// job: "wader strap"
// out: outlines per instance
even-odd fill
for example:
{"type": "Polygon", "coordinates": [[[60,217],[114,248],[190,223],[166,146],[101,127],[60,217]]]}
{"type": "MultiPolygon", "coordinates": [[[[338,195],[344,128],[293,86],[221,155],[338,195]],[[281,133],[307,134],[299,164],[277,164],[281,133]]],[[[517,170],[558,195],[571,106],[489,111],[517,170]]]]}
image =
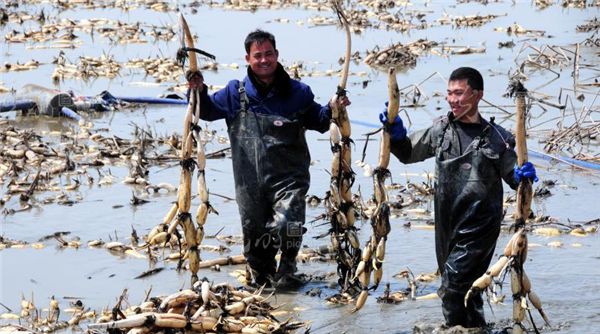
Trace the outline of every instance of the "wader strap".
{"type": "Polygon", "coordinates": [[[490,121],[489,123],[491,126],[497,133],[504,144],[506,149],[510,149],[510,146],[506,139],[502,134],[496,127],[495,121],[495,117],[490,117],[490,121]]]}
{"type": "Polygon", "coordinates": [[[240,111],[242,112],[246,112],[247,110],[248,105],[249,101],[244,87],[244,83],[243,81],[239,81],[239,86],[238,91],[240,99],[240,111]]]}
{"type": "Polygon", "coordinates": [[[442,130],[439,135],[437,139],[437,149],[441,154],[441,149],[445,136],[446,133],[450,124],[453,120],[453,116],[451,112],[448,113],[447,123],[443,126],[442,130]]]}

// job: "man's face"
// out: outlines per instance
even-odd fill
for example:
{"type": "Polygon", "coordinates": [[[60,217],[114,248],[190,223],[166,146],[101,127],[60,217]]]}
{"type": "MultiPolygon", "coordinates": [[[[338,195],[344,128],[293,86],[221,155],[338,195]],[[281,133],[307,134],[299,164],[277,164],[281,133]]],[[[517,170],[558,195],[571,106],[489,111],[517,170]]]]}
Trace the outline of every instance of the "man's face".
{"type": "Polygon", "coordinates": [[[466,79],[461,80],[453,80],[448,82],[447,96],[447,100],[456,119],[466,116],[466,118],[474,116],[478,111],[478,104],[483,96],[483,90],[473,90],[468,84],[466,79]]]}
{"type": "Polygon", "coordinates": [[[253,72],[257,77],[260,80],[266,83],[270,83],[273,79],[277,67],[278,51],[273,46],[270,41],[266,40],[265,41],[252,43],[250,49],[249,54],[246,55],[246,60],[253,72]]]}

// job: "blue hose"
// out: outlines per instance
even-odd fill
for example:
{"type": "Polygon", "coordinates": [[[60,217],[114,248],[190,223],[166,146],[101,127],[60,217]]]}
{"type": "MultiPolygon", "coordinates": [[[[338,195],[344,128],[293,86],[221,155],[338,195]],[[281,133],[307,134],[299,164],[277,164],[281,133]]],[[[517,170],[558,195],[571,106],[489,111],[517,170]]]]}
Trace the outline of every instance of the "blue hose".
{"type": "Polygon", "coordinates": [[[189,101],[180,99],[166,98],[141,97],[116,97],[116,99],[126,102],[134,103],[155,104],[166,104],[183,105],[187,105],[189,101]]]}
{"type": "Polygon", "coordinates": [[[20,110],[28,110],[36,107],[36,103],[34,101],[26,100],[21,100],[23,101],[4,102],[0,103],[0,112],[4,112],[20,110]]]}
{"type": "Polygon", "coordinates": [[[383,125],[379,124],[376,124],[368,122],[357,120],[351,120],[350,122],[353,124],[360,125],[366,127],[375,128],[379,128],[383,125]]]}
{"type": "Polygon", "coordinates": [[[119,97],[112,95],[109,91],[104,91],[93,97],[85,97],[83,103],[86,103],[90,105],[90,109],[94,109],[96,111],[108,111],[113,110],[113,106],[119,105],[124,102],[131,103],[151,104],[166,105],[187,105],[188,101],[184,99],[172,98],[139,97],[127,97],[119,96],[119,97]]]}
{"type": "Polygon", "coordinates": [[[544,153],[531,150],[527,150],[529,155],[546,161],[551,161],[555,160],[556,161],[561,162],[588,169],[596,170],[600,171],[600,164],[584,161],[566,157],[560,156],[555,156],[544,153]]]}
{"type": "Polygon", "coordinates": [[[79,121],[81,118],[81,116],[71,109],[67,107],[62,107],[61,111],[63,115],[74,120],[79,121]]]}

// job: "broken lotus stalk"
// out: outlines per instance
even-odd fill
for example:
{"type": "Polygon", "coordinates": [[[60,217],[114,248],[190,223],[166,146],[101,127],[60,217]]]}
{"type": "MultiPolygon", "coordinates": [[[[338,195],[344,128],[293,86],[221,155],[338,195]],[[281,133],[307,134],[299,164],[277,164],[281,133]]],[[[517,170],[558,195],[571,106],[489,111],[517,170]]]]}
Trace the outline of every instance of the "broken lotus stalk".
{"type": "MultiPolygon", "coordinates": [[[[365,246],[362,255],[362,259],[358,266],[362,272],[358,275],[362,290],[356,304],[356,310],[360,309],[364,304],[368,295],[370,276],[373,272],[373,285],[372,289],[376,289],[381,281],[383,274],[383,263],[385,255],[385,249],[387,237],[391,229],[389,222],[390,211],[387,192],[385,188],[385,181],[391,174],[388,168],[390,157],[390,134],[386,131],[382,131],[379,156],[378,167],[374,170],[373,177],[374,191],[375,201],[377,206],[371,218],[371,222],[373,234],[365,246]]],[[[388,72],[388,91],[389,95],[388,110],[388,123],[386,126],[392,125],[399,111],[399,91],[394,68],[390,68],[388,72]]]]}
{"type": "MultiPolygon", "coordinates": [[[[511,273],[511,289],[513,293],[513,333],[523,333],[524,329],[522,323],[524,316],[524,309],[528,309],[527,297],[538,311],[546,323],[549,324],[547,317],[542,309],[541,302],[537,294],[531,292],[531,284],[524,270],[524,266],[527,255],[528,240],[525,231],[525,223],[531,212],[531,203],[533,195],[532,186],[532,179],[523,177],[520,181],[517,190],[517,198],[514,228],[519,229],[511,239],[505,250],[505,255],[510,247],[513,263],[511,273]]],[[[520,82],[513,83],[513,91],[516,97],[517,120],[516,125],[516,148],[519,168],[528,161],[526,139],[526,106],[525,99],[527,91],[520,82]]]]}
{"type": "Polygon", "coordinates": [[[288,320],[284,322],[277,321],[270,311],[275,308],[267,302],[270,296],[261,296],[262,288],[254,293],[245,290],[241,290],[227,283],[211,284],[207,280],[202,280],[193,285],[191,289],[186,289],[164,297],[152,297],[138,305],[133,305],[122,311],[119,303],[111,312],[104,312],[98,319],[96,323],[88,325],[88,329],[97,330],[129,329],[128,333],[159,333],[165,331],[179,330],[184,329],[202,333],[208,332],[231,333],[287,333],[304,326],[304,323],[288,320]],[[112,314],[119,314],[120,319],[115,318],[112,314]]]}
{"type": "MultiPolygon", "coordinates": [[[[522,323],[525,317],[525,311],[530,309],[531,304],[537,309],[547,325],[549,325],[549,321],[542,307],[541,301],[537,294],[531,290],[531,283],[523,268],[527,257],[528,241],[525,226],[531,211],[530,207],[533,194],[531,179],[524,177],[520,180],[517,190],[517,200],[514,226],[516,230],[504,249],[503,254],[496,263],[492,265],[486,273],[475,281],[465,296],[465,307],[471,295],[488,289],[493,282],[493,278],[500,276],[504,272],[510,270],[511,290],[513,297],[513,333],[517,334],[527,332],[522,323]]],[[[510,95],[516,95],[516,144],[517,162],[520,167],[527,162],[526,127],[526,106],[525,99],[527,91],[520,82],[513,82],[510,87],[510,95]]],[[[532,318],[531,322],[535,325],[532,318]]]]}
{"type": "Polygon", "coordinates": [[[342,292],[351,292],[357,288],[352,278],[361,256],[360,246],[354,225],[355,217],[351,188],[354,181],[354,174],[351,167],[351,126],[346,108],[338,102],[345,96],[351,53],[351,37],[349,24],[344,14],[340,0],[332,1],[332,6],[345,30],[346,40],[345,58],[336,95],[332,100],[332,114],[330,126],[330,136],[331,148],[333,155],[331,169],[330,194],[327,203],[331,225],[331,241],[336,253],[336,258],[338,265],[339,284],[342,292]]]}
{"type": "MultiPolygon", "coordinates": [[[[186,74],[189,86],[189,102],[184,120],[180,156],[181,162],[180,184],[178,191],[176,203],[170,208],[157,231],[166,230],[165,245],[169,242],[171,236],[180,225],[183,230],[185,239],[186,252],[183,258],[187,258],[192,277],[190,282],[194,284],[198,279],[197,274],[200,260],[198,247],[204,236],[203,227],[206,221],[207,214],[213,210],[208,200],[208,193],[205,180],[205,169],[206,161],[199,123],[201,110],[200,97],[203,87],[202,75],[198,69],[197,60],[194,51],[188,51],[189,69],[186,74]],[[198,167],[197,181],[200,204],[196,213],[196,224],[195,226],[190,211],[191,207],[192,175],[195,167],[198,167]],[[195,141],[196,145],[196,161],[192,156],[195,141]]],[[[194,42],[185,18],[180,14],[181,40],[181,46],[190,49],[194,49],[194,42]]],[[[152,236],[157,237],[162,232],[158,232],[152,236]]],[[[149,244],[152,244],[152,239],[149,239],[149,244]]]]}

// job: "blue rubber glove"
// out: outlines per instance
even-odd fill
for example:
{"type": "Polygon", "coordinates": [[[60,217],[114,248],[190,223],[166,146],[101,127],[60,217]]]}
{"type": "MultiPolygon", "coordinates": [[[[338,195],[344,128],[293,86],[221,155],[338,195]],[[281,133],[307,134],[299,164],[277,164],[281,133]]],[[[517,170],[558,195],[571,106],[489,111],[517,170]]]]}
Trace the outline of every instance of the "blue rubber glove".
{"type": "Polygon", "coordinates": [[[386,107],[383,112],[379,113],[379,121],[384,125],[384,130],[388,132],[391,137],[391,141],[398,141],[406,139],[407,132],[406,128],[403,126],[403,122],[400,116],[396,116],[395,121],[391,125],[386,122],[388,122],[387,101],[386,103],[386,107]]]}
{"type": "Polygon", "coordinates": [[[530,162],[529,161],[524,163],[522,167],[515,166],[514,169],[514,177],[516,182],[519,183],[522,177],[528,178],[532,180],[532,181],[537,183],[538,179],[534,165],[530,162]]]}

